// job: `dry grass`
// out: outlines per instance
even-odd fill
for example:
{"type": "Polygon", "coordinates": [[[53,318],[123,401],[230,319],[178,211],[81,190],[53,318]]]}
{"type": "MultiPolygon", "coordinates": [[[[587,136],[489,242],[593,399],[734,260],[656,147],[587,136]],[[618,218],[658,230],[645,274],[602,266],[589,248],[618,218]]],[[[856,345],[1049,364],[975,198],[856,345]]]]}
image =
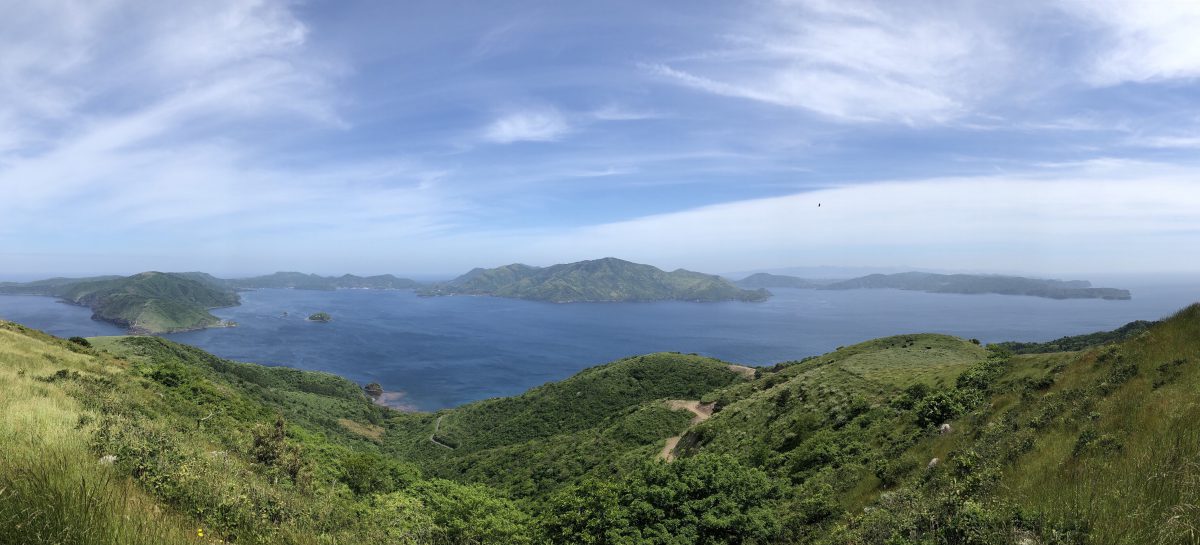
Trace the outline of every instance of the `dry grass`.
{"type": "Polygon", "coordinates": [[[339,418],[337,421],[340,426],[353,433],[377,442],[381,441],[385,431],[383,428],[377,425],[360,423],[344,418],[339,418]]]}

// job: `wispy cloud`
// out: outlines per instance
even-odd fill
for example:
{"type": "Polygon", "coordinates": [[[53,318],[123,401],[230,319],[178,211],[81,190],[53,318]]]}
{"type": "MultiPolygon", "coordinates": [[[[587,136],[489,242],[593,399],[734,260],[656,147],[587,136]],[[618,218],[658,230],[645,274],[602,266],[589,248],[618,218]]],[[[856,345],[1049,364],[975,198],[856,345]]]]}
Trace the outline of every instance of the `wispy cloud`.
{"type": "Polygon", "coordinates": [[[901,262],[934,266],[949,259],[1024,260],[1031,238],[1040,259],[1100,263],[1075,248],[1099,248],[1105,242],[1085,229],[1130,243],[1155,266],[1181,262],[1160,240],[1195,242],[1195,222],[1178,208],[1194,204],[1197,109],[1190,99],[1200,81],[1200,58],[1190,30],[1200,26],[1193,3],[1117,1],[906,3],[860,0],[754,0],[690,10],[685,25],[674,8],[635,3],[557,3],[470,11],[437,4],[415,16],[401,6],[374,2],[297,4],[290,0],[204,0],[171,2],[53,0],[4,4],[0,27],[0,247],[9,255],[97,255],[195,256],[196,268],[213,256],[248,263],[339,260],[402,271],[451,269],[512,260],[547,262],[615,254],[653,262],[711,269],[824,261],[901,262]],[[1145,217],[1163,210],[1175,227],[1145,217]],[[1177,161],[1176,171],[1144,160],[1177,161]],[[810,197],[827,203],[812,217],[810,197]]]}
{"type": "Polygon", "coordinates": [[[0,200],[0,239],[9,249],[24,244],[58,247],[86,245],[102,248],[155,236],[189,242],[194,248],[221,237],[266,245],[290,233],[375,237],[427,233],[453,227],[454,213],[464,203],[435,183],[446,171],[414,161],[370,159],[350,164],[329,163],[300,167],[271,156],[255,135],[295,126],[340,130],[349,127],[337,112],[334,81],[344,69],[307,48],[308,29],[282,0],[225,0],[167,5],[136,2],[80,2],[42,3],[0,23],[0,82],[0,114],[8,129],[0,133],[0,185],[6,197],[0,200]]]}
{"type": "Polygon", "coordinates": [[[1193,134],[1191,135],[1175,135],[1169,136],[1165,135],[1137,137],[1129,140],[1130,144],[1135,146],[1151,148],[1174,149],[1200,149],[1200,135],[1193,134]]]}
{"type": "Polygon", "coordinates": [[[299,114],[326,122],[339,123],[330,103],[329,76],[337,69],[305,49],[306,28],[281,1],[223,0],[170,6],[135,2],[70,2],[40,3],[30,9],[11,10],[0,26],[0,118],[7,120],[7,150],[32,156],[61,144],[60,138],[85,131],[104,132],[104,126],[131,125],[154,116],[163,118],[162,129],[187,129],[180,124],[167,122],[166,117],[200,116],[206,124],[278,114],[299,114]]]}
{"type": "Polygon", "coordinates": [[[914,9],[909,5],[806,0],[769,3],[759,14],[737,24],[721,49],[678,61],[643,63],[644,68],[668,81],[720,95],[736,97],[816,112],[833,118],[850,121],[899,121],[909,123],[941,122],[965,114],[988,80],[1006,70],[1004,46],[973,13],[914,9]]]}
{"type": "Polygon", "coordinates": [[[1083,20],[1100,32],[1093,40],[1090,61],[1085,68],[1084,77],[1090,83],[1096,85],[1114,85],[1126,82],[1143,82],[1156,80],[1200,77],[1200,42],[1196,38],[1196,29],[1200,27],[1200,3],[1183,1],[1102,0],[1060,0],[1060,6],[1070,14],[1083,20]]]}
{"type": "Polygon", "coordinates": [[[556,108],[536,108],[507,113],[495,120],[484,129],[483,138],[489,141],[504,144],[523,141],[546,142],[558,140],[570,132],[571,128],[566,119],[556,108]]]}
{"type": "Polygon", "coordinates": [[[634,109],[614,104],[610,104],[590,112],[590,117],[599,121],[635,121],[661,118],[665,115],[654,110],[634,109]]]}

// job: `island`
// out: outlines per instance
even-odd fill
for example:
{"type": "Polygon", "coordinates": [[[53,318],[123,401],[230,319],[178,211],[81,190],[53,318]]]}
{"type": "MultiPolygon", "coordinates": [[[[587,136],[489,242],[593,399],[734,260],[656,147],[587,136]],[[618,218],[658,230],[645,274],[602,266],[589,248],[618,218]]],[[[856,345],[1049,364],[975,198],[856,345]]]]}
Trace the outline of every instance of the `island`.
{"type": "Polygon", "coordinates": [[[1132,297],[1128,290],[1112,288],[1095,288],[1086,280],[1057,280],[998,275],[940,274],[918,272],[908,272],[893,274],[874,274],[830,284],[821,288],[831,290],[888,288],[936,293],[1019,295],[1058,299],[1085,299],[1128,300],[1132,297]]]}
{"type": "Polygon", "coordinates": [[[1125,289],[1092,287],[1090,282],[1083,280],[1053,280],[1001,275],[967,274],[942,274],[919,272],[905,272],[893,274],[873,274],[845,280],[819,280],[765,273],[755,273],[733,283],[744,288],[787,288],[837,290],[866,289],[894,289],[935,293],[972,294],[989,294],[1029,296],[1057,299],[1086,299],[1129,300],[1132,295],[1125,289]]]}
{"type": "Polygon", "coordinates": [[[114,277],[110,276],[74,279],[59,278],[27,283],[0,283],[0,293],[44,295],[57,297],[68,303],[89,307],[93,312],[93,318],[126,328],[133,334],[155,334],[185,331],[214,327],[228,327],[233,323],[225,322],[208,312],[214,308],[227,307],[239,304],[239,297],[233,290],[220,288],[178,274],[150,271],[126,277],[114,277]]]}
{"type": "Polygon", "coordinates": [[[333,277],[293,272],[278,272],[273,274],[246,278],[224,279],[202,272],[169,273],[149,271],[126,277],[113,275],[76,278],[59,277],[29,282],[0,282],[0,295],[39,295],[59,298],[65,302],[88,307],[93,310],[93,318],[126,328],[134,334],[161,334],[217,327],[235,327],[237,322],[221,320],[207,311],[216,308],[240,305],[239,291],[264,288],[319,290],[354,289],[411,289],[419,285],[416,281],[387,274],[362,277],[349,274],[333,277]]]}
{"type": "Polygon", "coordinates": [[[807,279],[793,276],[781,275],[766,273],[756,273],[733,283],[739,287],[751,289],[784,288],[816,289],[833,282],[807,279]]]}
{"type": "Polygon", "coordinates": [[[422,288],[416,293],[425,296],[464,295],[485,295],[561,303],[596,302],[691,301],[700,302],[733,301],[763,301],[771,295],[766,289],[748,290],[739,288],[721,277],[680,269],[668,272],[652,266],[609,257],[600,259],[543,267],[515,264],[489,269],[477,268],[450,281],[422,288]]]}
{"type": "Polygon", "coordinates": [[[207,273],[199,272],[187,272],[178,274],[218,287],[238,290],[271,288],[276,289],[295,289],[327,291],[341,289],[411,289],[419,286],[418,282],[405,278],[400,278],[390,274],[386,274],[362,277],[350,274],[339,276],[324,276],[294,272],[277,272],[272,274],[252,277],[228,279],[219,278],[207,273]]]}
{"type": "Polygon", "coordinates": [[[308,321],[319,322],[332,322],[332,317],[327,313],[322,311],[311,314],[307,319],[308,321]]]}

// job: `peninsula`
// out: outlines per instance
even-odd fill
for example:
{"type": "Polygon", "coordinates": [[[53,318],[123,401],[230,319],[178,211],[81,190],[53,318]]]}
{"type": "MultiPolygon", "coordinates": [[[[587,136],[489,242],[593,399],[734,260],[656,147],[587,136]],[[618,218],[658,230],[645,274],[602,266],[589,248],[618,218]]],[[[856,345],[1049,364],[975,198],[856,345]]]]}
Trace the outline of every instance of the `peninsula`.
{"type": "Polygon", "coordinates": [[[89,307],[93,312],[93,319],[104,321],[129,329],[131,333],[154,334],[184,331],[227,325],[207,311],[214,308],[233,306],[239,304],[239,297],[233,290],[218,288],[179,274],[150,271],[126,277],[98,277],[75,279],[60,278],[26,283],[0,283],[0,294],[27,294],[53,296],[73,304],[89,307]]]}

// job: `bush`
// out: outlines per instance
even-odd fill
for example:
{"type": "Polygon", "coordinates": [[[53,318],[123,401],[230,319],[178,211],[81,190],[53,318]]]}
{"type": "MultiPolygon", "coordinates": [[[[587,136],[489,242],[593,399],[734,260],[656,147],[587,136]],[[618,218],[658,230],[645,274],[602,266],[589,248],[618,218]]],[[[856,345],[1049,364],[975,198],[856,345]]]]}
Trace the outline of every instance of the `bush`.
{"type": "MultiPolygon", "coordinates": [[[[617,483],[590,480],[560,492],[552,498],[543,529],[549,541],[556,543],[623,543],[656,544],[701,543],[715,545],[776,542],[781,536],[783,528],[772,506],[781,496],[765,472],[743,465],[730,456],[699,455],[680,459],[673,463],[648,462],[628,477],[617,483]]],[[[829,506],[821,500],[811,513],[814,519],[823,517],[822,508],[829,506]]]]}
{"type": "Polygon", "coordinates": [[[420,477],[417,470],[413,467],[393,459],[387,458],[378,454],[366,452],[356,452],[342,460],[340,479],[357,494],[364,495],[389,493],[410,486],[420,477]]]}
{"type": "Polygon", "coordinates": [[[964,412],[965,408],[957,396],[944,392],[938,392],[923,399],[915,408],[918,427],[926,428],[939,425],[955,418],[964,412]]]}

